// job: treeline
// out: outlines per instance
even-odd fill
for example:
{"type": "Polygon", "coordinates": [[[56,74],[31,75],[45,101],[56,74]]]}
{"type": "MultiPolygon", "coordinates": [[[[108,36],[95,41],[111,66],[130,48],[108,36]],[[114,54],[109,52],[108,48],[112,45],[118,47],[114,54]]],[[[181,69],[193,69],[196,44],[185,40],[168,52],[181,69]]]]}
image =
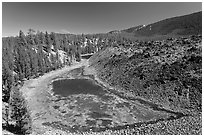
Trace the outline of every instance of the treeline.
{"type": "Polygon", "coordinates": [[[69,42],[66,35],[63,36],[63,38],[58,36],[54,33],[48,34],[49,33],[37,32],[35,35],[35,31],[30,28],[26,37],[21,30],[18,37],[11,37],[3,38],[2,45],[3,45],[2,50],[3,55],[2,65],[3,95],[3,100],[7,102],[9,98],[9,94],[14,83],[17,84],[21,83],[21,81],[42,75],[47,72],[57,69],[65,65],[70,65],[74,60],[79,61],[81,60],[80,56],[81,52],[80,45],[76,42],[69,42]]]}
{"type": "Polygon", "coordinates": [[[35,33],[35,31],[30,28],[26,36],[21,30],[18,37],[7,37],[2,39],[2,99],[5,109],[3,114],[5,114],[3,118],[6,122],[6,126],[5,124],[4,127],[16,134],[27,134],[31,132],[31,122],[28,108],[27,107],[26,102],[23,97],[19,90],[19,86],[23,84],[23,81],[28,79],[37,77],[42,75],[47,72],[60,68],[66,65],[70,65],[74,61],[80,61],[81,48],[78,42],[73,41],[69,41],[67,35],[61,35],[53,33],[48,34],[47,32],[39,32],[35,33]]]}

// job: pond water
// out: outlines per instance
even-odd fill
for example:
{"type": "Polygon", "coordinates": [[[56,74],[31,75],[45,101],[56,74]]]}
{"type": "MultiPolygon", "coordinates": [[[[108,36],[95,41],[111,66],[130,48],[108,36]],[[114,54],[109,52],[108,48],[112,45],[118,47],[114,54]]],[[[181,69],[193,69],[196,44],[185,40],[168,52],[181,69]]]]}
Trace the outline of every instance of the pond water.
{"type": "Polygon", "coordinates": [[[94,84],[91,80],[85,79],[63,79],[65,80],[61,80],[55,81],[53,83],[53,89],[54,93],[62,96],[66,96],[64,97],[74,94],[89,94],[98,95],[102,95],[102,92],[104,95],[104,91],[105,92],[101,86],[94,84]]]}

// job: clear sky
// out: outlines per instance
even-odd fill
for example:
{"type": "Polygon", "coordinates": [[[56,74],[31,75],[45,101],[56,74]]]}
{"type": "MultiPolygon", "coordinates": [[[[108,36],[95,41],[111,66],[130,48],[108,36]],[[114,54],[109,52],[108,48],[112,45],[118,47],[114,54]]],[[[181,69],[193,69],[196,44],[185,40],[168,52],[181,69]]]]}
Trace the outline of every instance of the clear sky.
{"type": "Polygon", "coordinates": [[[29,28],[33,28],[35,30],[54,32],[66,33],[68,32],[76,34],[86,33],[99,33],[108,32],[114,30],[120,30],[139,25],[146,25],[163,19],[180,15],[188,14],[202,10],[202,2],[189,2],[181,3],[175,2],[167,3],[149,2],[141,3],[143,2],[121,3],[98,3],[100,2],[92,3],[88,2],[84,3],[69,3],[71,2],[63,3],[62,2],[56,3],[30,3],[32,2],[24,3],[8,3],[4,2],[2,5],[2,36],[16,36],[21,29],[25,34],[29,28]]]}

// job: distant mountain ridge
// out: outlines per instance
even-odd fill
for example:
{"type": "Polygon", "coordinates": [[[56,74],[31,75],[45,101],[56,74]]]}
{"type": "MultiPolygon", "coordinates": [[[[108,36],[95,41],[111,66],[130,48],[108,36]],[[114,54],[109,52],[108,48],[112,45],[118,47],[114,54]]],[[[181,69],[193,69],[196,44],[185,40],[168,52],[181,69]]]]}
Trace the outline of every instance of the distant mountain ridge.
{"type": "Polygon", "coordinates": [[[140,25],[126,29],[120,31],[120,30],[111,31],[108,33],[124,33],[130,33],[137,37],[142,37],[147,36],[147,37],[151,36],[162,35],[189,35],[202,34],[202,11],[198,12],[186,15],[169,18],[153,23],[145,26],[146,25],[140,25]]]}
{"type": "Polygon", "coordinates": [[[149,36],[154,35],[164,35],[173,34],[184,35],[201,34],[202,32],[202,12],[199,12],[195,13],[182,16],[175,17],[166,19],[152,24],[150,24],[143,28],[135,32],[135,35],[149,36]]]}

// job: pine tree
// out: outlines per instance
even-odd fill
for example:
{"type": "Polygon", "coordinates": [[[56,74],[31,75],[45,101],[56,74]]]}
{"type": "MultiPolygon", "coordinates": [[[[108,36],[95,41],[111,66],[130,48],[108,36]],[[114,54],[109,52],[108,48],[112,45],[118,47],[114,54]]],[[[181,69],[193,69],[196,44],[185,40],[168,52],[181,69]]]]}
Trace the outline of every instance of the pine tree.
{"type": "Polygon", "coordinates": [[[62,50],[66,52],[67,52],[67,46],[68,42],[67,44],[68,40],[67,42],[67,36],[65,35],[64,34],[63,38],[61,46],[62,44],[62,50]]]}
{"type": "Polygon", "coordinates": [[[31,76],[36,76],[37,75],[38,67],[38,63],[37,52],[36,54],[35,50],[30,50],[29,52],[29,56],[31,63],[30,61],[31,71],[31,76]]]}
{"type": "Polygon", "coordinates": [[[34,41],[36,45],[40,44],[40,38],[39,40],[40,35],[40,31],[38,30],[34,36],[34,41]]]}
{"type": "Polygon", "coordinates": [[[25,71],[25,77],[29,79],[31,75],[31,62],[28,51],[25,51],[25,58],[24,63],[25,61],[25,66],[24,69],[25,67],[24,73],[25,71]]]}
{"type": "Polygon", "coordinates": [[[46,71],[44,60],[44,54],[43,56],[44,52],[43,54],[42,44],[38,45],[37,57],[38,61],[38,69],[39,67],[38,72],[42,74],[41,75],[45,73],[46,71]]]}
{"type": "Polygon", "coordinates": [[[59,56],[59,52],[57,50],[56,55],[56,67],[55,65],[56,69],[57,69],[61,67],[60,57],[59,56]]]}
{"type": "Polygon", "coordinates": [[[40,31],[39,38],[39,43],[41,44],[45,44],[45,36],[42,31],[41,33],[40,31]]]}
{"type": "Polygon", "coordinates": [[[45,54],[44,54],[45,68],[46,68],[45,71],[47,72],[51,71],[51,64],[49,60],[47,55],[45,54]]]}
{"type": "Polygon", "coordinates": [[[24,55],[23,57],[24,53],[21,49],[22,49],[18,44],[15,49],[15,53],[14,51],[15,55],[15,67],[16,65],[15,72],[19,73],[18,74],[19,81],[20,79],[21,81],[24,77],[23,69],[24,71],[23,67],[24,69],[24,55]]]}
{"type": "Polygon", "coordinates": [[[48,52],[50,52],[51,48],[51,42],[49,34],[48,34],[46,30],[45,38],[46,50],[48,52]]]}
{"type": "Polygon", "coordinates": [[[21,30],[19,33],[18,42],[18,49],[17,51],[19,56],[18,56],[17,60],[19,61],[18,64],[19,62],[18,68],[21,81],[24,78],[29,78],[30,76],[31,70],[30,65],[30,61],[28,55],[28,53],[27,53],[30,47],[28,45],[24,34],[21,30]]]}
{"type": "Polygon", "coordinates": [[[35,30],[34,30],[30,28],[28,31],[28,36],[27,34],[28,41],[27,39],[28,44],[33,45],[35,44],[34,38],[36,38],[34,36],[35,30]]]}
{"type": "Polygon", "coordinates": [[[3,82],[2,85],[3,83],[2,92],[3,98],[2,96],[3,101],[7,102],[9,100],[10,94],[11,89],[13,85],[13,77],[12,72],[9,68],[8,63],[9,62],[3,61],[2,66],[3,64],[2,69],[2,74],[3,72],[2,77],[3,82]]]}
{"type": "Polygon", "coordinates": [[[77,44],[76,47],[76,51],[75,55],[76,61],[79,61],[77,62],[81,61],[81,49],[80,45],[77,44]]]}
{"type": "Polygon", "coordinates": [[[20,46],[26,46],[27,44],[27,43],[24,33],[20,30],[19,34],[18,43],[20,46]]]}
{"type": "Polygon", "coordinates": [[[59,40],[58,40],[56,35],[53,31],[50,35],[50,40],[51,38],[54,48],[55,53],[59,48],[59,40]]]}
{"type": "Polygon", "coordinates": [[[14,60],[13,54],[14,50],[13,49],[14,45],[13,47],[14,41],[11,39],[3,39],[2,44],[3,48],[2,46],[2,87],[3,85],[2,89],[3,101],[7,102],[9,98],[10,94],[10,91],[13,85],[14,80],[13,76],[14,68],[14,63],[13,59],[14,60]]]}
{"type": "Polygon", "coordinates": [[[14,89],[11,93],[11,95],[10,104],[9,102],[12,111],[11,112],[11,118],[15,121],[16,125],[16,128],[19,129],[19,134],[27,134],[31,133],[31,121],[30,114],[27,108],[27,106],[25,100],[22,95],[22,94],[17,87],[14,87],[14,89]]]}
{"type": "Polygon", "coordinates": [[[51,54],[50,57],[51,62],[52,70],[55,70],[55,65],[56,67],[55,63],[56,65],[56,60],[53,54],[51,54]]]}

